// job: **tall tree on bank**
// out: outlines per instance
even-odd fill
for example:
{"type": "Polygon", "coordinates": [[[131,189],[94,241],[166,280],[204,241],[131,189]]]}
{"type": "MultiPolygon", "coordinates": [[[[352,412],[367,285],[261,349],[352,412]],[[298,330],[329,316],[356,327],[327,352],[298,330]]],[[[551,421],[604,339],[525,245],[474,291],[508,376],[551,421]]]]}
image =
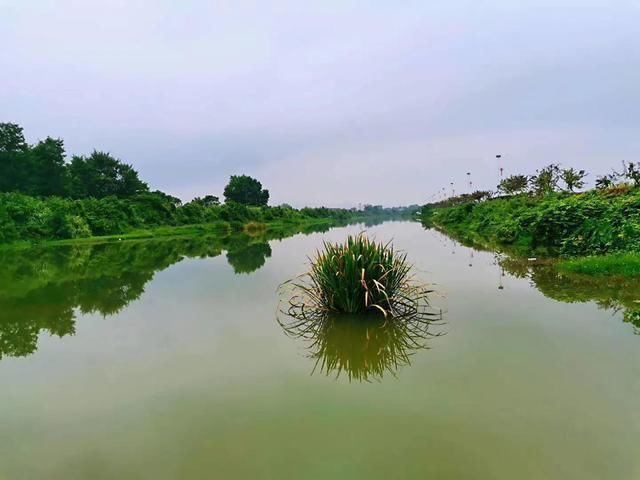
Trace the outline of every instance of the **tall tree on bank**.
{"type": "Polygon", "coordinates": [[[577,189],[582,189],[585,183],[584,179],[587,174],[585,170],[575,170],[574,168],[562,169],[560,176],[562,180],[565,184],[566,188],[569,192],[573,192],[577,189]]]}
{"type": "Polygon", "coordinates": [[[0,191],[11,191],[20,192],[35,196],[50,196],[54,195],[63,196],[67,193],[67,174],[65,166],[65,153],[63,141],[49,137],[38,142],[35,146],[31,147],[25,142],[23,130],[19,125],[10,123],[0,123],[0,191]]]}
{"type": "Polygon", "coordinates": [[[497,190],[507,195],[511,195],[523,193],[526,191],[529,185],[529,178],[524,175],[512,175],[502,180],[501,180],[497,190]]]}
{"type": "Polygon", "coordinates": [[[40,141],[32,148],[28,157],[29,161],[28,170],[28,180],[26,189],[27,193],[37,196],[66,196],[68,192],[68,176],[65,164],[65,153],[63,141],[59,139],[48,137],[44,140],[40,141]]]}
{"type": "Polygon", "coordinates": [[[23,128],[16,124],[10,123],[0,123],[0,154],[9,153],[13,153],[27,150],[27,145],[24,138],[23,128]]]}
{"type": "Polygon", "coordinates": [[[28,146],[25,141],[22,127],[16,124],[8,123],[0,123],[0,192],[16,191],[27,180],[26,162],[26,158],[28,151],[28,146]]]}
{"type": "Polygon", "coordinates": [[[262,188],[262,184],[258,180],[246,175],[233,175],[224,190],[225,201],[230,201],[245,205],[254,206],[267,206],[269,198],[269,191],[262,188]]]}
{"type": "Polygon", "coordinates": [[[101,198],[109,196],[115,196],[123,198],[129,197],[149,191],[147,184],[141,181],[133,167],[118,160],[106,152],[95,151],[88,157],[74,156],[69,166],[70,184],[70,193],[73,198],[83,198],[90,197],[101,198]]]}
{"type": "Polygon", "coordinates": [[[538,196],[544,196],[553,192],[557,189],[560,178],[560,167],[556,164],[551,164],[539,170],[538,170],[536,175],[532,177],[531,182],[534,192],[538,196]]]}
{"type": "Polygon", "coordinates": [[[640,186],[640,164],[633,162],[623,162],[623,171],[622,176],[628,180],[632,181],[635,187],[640,186]]]}

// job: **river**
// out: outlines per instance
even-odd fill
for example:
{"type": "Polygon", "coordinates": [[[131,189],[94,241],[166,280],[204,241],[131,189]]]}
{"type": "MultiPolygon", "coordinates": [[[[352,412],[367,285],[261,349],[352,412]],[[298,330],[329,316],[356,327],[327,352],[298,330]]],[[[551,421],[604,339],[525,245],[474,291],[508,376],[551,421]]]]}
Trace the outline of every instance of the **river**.
{"type": "Polygon", "coordinates": [[[402,479],[640,479],[640,408],[640,337],[633,306],[640,298],[640,281],[618,283],[561,277],[543,263],[508,260],[491,252],[475,251],[415,222],[389,222],[374,226],[355,225],[275,240],[244,238],[236,243],[183,240],[120,242],[102,245],[4,251],[0,256],[0,478],[13,479],[402,479]],[[281,283],[307,270],[307,258],[326,240],[341,240],[366,228],[369,234],[407,252],[420,280],[433,284],[432,305],[442,311],[442,321],[430,326],[422,348],[403,350],[404,360],[375,357],[385,346],[372,350],[370,333],[347,332],[325,340],[344,368],[322,367],[322,356],[308,340],[288,336],[277,321],[281,283]],[[384,373],[373,372],[376,361],[383,362],[384,373]]]}

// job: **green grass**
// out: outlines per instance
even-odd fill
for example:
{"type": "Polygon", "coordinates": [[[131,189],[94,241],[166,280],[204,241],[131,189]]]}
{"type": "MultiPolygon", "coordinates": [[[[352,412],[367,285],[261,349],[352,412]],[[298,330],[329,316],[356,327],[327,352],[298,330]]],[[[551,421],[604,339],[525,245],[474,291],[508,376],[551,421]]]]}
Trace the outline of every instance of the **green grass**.
{"type": "Polygon", "coordinates": [[[164,226],[155,228],[135,230],[126,233],[106,236],[96,236],[64,240],[55,240],[40,242],[49,245],[68,245],[92,243],[102,243],[118,241],[141,239],[168,238],[173,237],[190,237],[199,235],[210,234],[228,235],[230,232],[230,225],[226,222],[215,222],[217,223],[179,226],[164,226]]]}
{"type": "Polygon", "coordinates": [[[547,251],[563,257],[574,257],[590,255],[603,255],[620,252],[640,252],[640,188],[629,188],[621,192],[603,191],[590,191],[579,194],[556,193],[541,197],[524,195],[496,198],[478,203],[467,203],[450,207],[436,208],[429,206],[423,207],[423,215],[439,228],[452,235],[476,241],[481,240],[499,245],[514,246],[532,251],[547,251]]]}
{"type": "MultiPolygon", "coordinates": [[[[7,243],[0,243],[0,250],[8,249],[10,250],[28,248],[38,245],[48,245],[52,246],[63,245],[74,245],[95,244],[122,241],[150,239],[190,237],[196,237],[205,235],[228,236],[233,232],[233,225],[224,221],[205,224],[196,224],[180,226],[163,226],[146,229],[139,229],[119,234],[59,240],[48,240],[32,241],[24,240],[7,243]]],[[[338,222],[328,219],[296,219],[288,221],[277,220],[265,223],[250,222],[246,224],[241,224],[241,228],[235,229],[240,232],[244,231],[246,226],[250,232],[260,233],[265,231],[286,233],[300,227],[330,226],[338,222]]]]}
{"type": "Polygon", "coordinates": [[[592,275],[603,275],[631,277],[640,276],[640,254],[636,253],[617,253],[601,256],[591,256],[568,260],[561,261],[558,266],[561,271],[592,275]]]}
{"type": "Polygon", "coordinates": [[[525,194],[496,198],[480,202],[470,202],[453,206],[437,207],[428,204],[423,208],[422,217],[428,219],[427,226],[433,225],[448,235],[464,242],[470,242],[489,248],[526,256],[568,258],[572,260],[559,260],[559,267],[565,271],[593,275],[615,275],[629,277],[640,276],[640,187],[627,187],[605,190],[593,190],[578,194],[563,193],[559,192],[540,197],[525,194]]]}
{"type": "Polygon", "coordinates": [[[329,310],[341,312],[356,313],[372,309],[378,309],[386,313],[391,307],[392,298],[396,296],[407,279],[411,268],[406,259],[406,254],[398,254],[390,244],[383,244],[370,241],[366,235],[362,234],[354,237],[350,235],[343,244],[324,243],[324,251],[319,251],[312,265],[310,275],[322,303],[329,310]]]}
{"type": "Polygon", "coordinates": [[[406,254],[397,252],[390,243],[384,244],[371,241],[364,233],[356,236],[349,236],[344,243],[325,243],[323,249],[319,250],[311,261],[311,269],[294,281],[286,282],[293,287],[295,294],[290,300],[288,314],[295,317],[320,317],[328,313],[350,313],[379,312],[389,317],[427,316],[431,314],[424,309],[428,305],[427,294],[431,292],[412,280],[412,266],[407,262],[406,254]]]}

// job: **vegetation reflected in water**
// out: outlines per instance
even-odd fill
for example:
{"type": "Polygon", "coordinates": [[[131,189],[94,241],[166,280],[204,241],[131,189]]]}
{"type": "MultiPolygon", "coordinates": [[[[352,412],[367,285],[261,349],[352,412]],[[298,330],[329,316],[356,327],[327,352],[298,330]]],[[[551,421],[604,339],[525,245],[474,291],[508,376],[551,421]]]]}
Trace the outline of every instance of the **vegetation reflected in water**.
{"type": "Polygon", "coordinates": [[[281,285],[281,292],[286,298],[286,307],[280,311],[279,323],[290,337],[309,340],[310,358],[315,359],[314,372],[318,368],[327,375],[335,373],[337,379],[344,371],[350,380],[364,381],[381,380],[386,372],[395,375],[399,367],[410,364],[410,357],[417,350],[426,348],[426,339],[437,335],[429,332],[429,327],[434,321],[442,320],[442,312],[431,306],[428,296],[433,292],[415,278],[412,265],[407,262],[406,253],[396,251],[391,243],[378,243],[368,238],[364,232],[356,236],[350,236],[342,243],[325,242],[310,261],[310,271],[281,285]]]}
{"type": "MultiPolygon", "coordinates": [[[[599,308],[622,314],[623,321],[632,324],[635,334],[640,335],[640,279],[633,277],[606,275],[587,275],[559,270],[557,261],[553,259],[537,258],[527,258],[525,250],[520,249],[506,250],[502,247],[500,252],[495,253],[495,263],[498,269],[498,289],[504,289],[503,278],[506,273],[517,278],[527,278],[536,289],[549,298],[566,303],[577,303],[594,302],[599,308]]],[[[481,244],[465,238],[455,237],[441,231],[443,244],[452,244],[454,254],[458,242],[473,251],[492,251],[490,245],[481,244]]]]}
{"type": "Polygon", "coordinates": [[[636,334],[640,335],[640,281],[636,278],[608,276],[597,276],[566,273],[559,271],[554,261],[531,261],[522,258],[505,256],[497,256],[497,262],[500,268],[510,275],[520,278],[529,278],[533,286],[547,297],[567,303],[594,302],[599,308],[611,311],[615,313],[621,312],[624,320],[632,325],[636,334]]]}
{"type": "Polygon", "coordinates": [[[441,335],[428,330],[435,323],[427,318],[415,316],[407,319],[388,318],[375,314],[368,315],[365,320],[361,314],[341,315],[325,315],[315,318],[307,316],[295,317],[288,315],[278,319],[285,333],[291,338],[302,339],[308,341],[309,358],[316,360],[312,372],[319,371],[327,375],[335,374],[336,379],[344,373],[350,381],[380,381],[387,372],[394,376],[401,367],[410,365],[411,356],[420,350],[428,348],[427,339],[441,335]]]}
{"type": "MultiPolygon", "coordinates": [[[[235,273],[251,273],[262,267],[272,252],[267,240],[284,238],[299,232],[300,228],[261,232],[255,235],[239,234],[226,237],[207,237],[118,242],[55,247],[46,247],[17,250],[10,249],[0,250],[0,324],[0,357],[22,357],[36,352],[39,333],[46,332],[59,337],[75,334],[76,313],[86,314],[98,313],[106,317],[118,313],[143,294],[145,285],[155,274],[186,258],[213,258],[226,251],[226,256],[235,273]]],[[[303,233],[311,233],[315,228],[306,226],[303,233]]],[[[326,230],[326,225],[315,229],[326,230]]]]}

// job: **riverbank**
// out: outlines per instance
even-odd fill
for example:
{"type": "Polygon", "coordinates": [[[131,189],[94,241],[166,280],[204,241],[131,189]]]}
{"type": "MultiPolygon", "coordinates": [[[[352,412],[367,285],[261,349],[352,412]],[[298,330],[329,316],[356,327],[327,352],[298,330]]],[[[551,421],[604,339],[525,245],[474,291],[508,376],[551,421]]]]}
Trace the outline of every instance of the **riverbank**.
{"type": "Polygon", "coordinates": [[[554,257],[559,259],[559,269],[592,275],[620,275],[629,277],[640,276],[640,189],[623,186],[604,190],[596,190],[578,194],[556,193],[541,198],[525,194],[491,199],[480,202],[471,202],[448,207],[424,206],[421,213],[423,225],[436,227],[451,236],[495,249],[506,249],[517,255],[554,257]]]}
{"type": "Polygon", "coordinates": [[[381,219],[408,218],[415,211],[399,208],[367,207],[361,210],[318,207],[297,209],[286,205],[276,206],[251,206],[231,202],[223,204],[196,199],[186,204],[179,203],[160,193],[152,192],[124,199],[113,197],[98,199],[73,199],[53,197],[39,198],[17,193],[0,193],[0,248],[27,247],[36,244],[69,244],[114,241],[133,239],[240,232],[247,228],[260,230],[264,228],[285,229],[297,226],[325,224],[330,225],[342,225],[355,222],[375,222],[381,219]]]}
{"type": "Polygon", "coordinates": [[[134,230],[120,234],[96,236],[68,239],[61,239],[30,241],[24,240],[0,244],[0,250],[11,250],[45,246],[84,245],[108,243],[125,241],[201,237],[216,237],[221,238],[230,236],[234,234],[244,234],[251,236],[266,234],[276,238],[288,236],[296,233],[311,232],[363,221],[362,219],[352,219],[348,221],[341,221],[328,218],[324,219],[304,219],[292,221],[276,221],[264,223],[251,222],[245,223],[233,223],[221,221],[212,223],[177,226],[164,226],[152,228],[134,230]]]}

